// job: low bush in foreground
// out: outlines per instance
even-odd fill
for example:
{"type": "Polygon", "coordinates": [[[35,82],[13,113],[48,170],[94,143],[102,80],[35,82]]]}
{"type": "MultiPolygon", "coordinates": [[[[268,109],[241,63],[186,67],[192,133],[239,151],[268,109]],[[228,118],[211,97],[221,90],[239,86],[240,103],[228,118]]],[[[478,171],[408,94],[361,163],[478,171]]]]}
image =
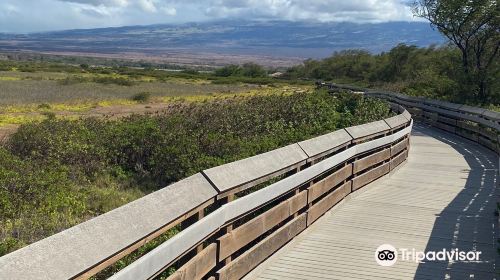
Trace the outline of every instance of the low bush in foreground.
{"type": "Polygon", "coordinates": [[[207,168],[250,156],[345,127],[381,119],[390,114],[388,105],[380,101],[356,95],[341,95],[334,97],[324,92],[302,93],[290,95],[223,98],[208,102],[194,103],[173,103],[164,113],[153,115],[136,115],[121,119],[46,120],[42,122],[23,125],[0,150],[0,254],[5,254],[23,246],[117,207],[132,200],[207,168]]]}

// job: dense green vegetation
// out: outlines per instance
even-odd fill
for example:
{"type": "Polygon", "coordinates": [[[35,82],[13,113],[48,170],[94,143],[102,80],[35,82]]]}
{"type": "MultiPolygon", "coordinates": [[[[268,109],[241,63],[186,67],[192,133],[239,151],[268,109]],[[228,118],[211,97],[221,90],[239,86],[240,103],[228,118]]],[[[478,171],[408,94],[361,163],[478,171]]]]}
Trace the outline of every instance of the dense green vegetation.
{"type": "MultiPolygon", "coordinates": [[[[51,63],[78,65],[84,66],[97,65],[109,67],[131,67],[163,69],[178,70],[184,70],[187,68],[176,64],[159,63],[143,60],[119,59],[100,57],[76,56],[61,55],[24,52],[10,52],[6,53],[0,54],[0,59],[5,58],[3,59],[14,61],[36,63],[40,62],[51,63]]],[[[207,67],[201,67],[200,70],[210,70],[213,68],[207,67]]]]}
{"type": "Polygon", "coordinates": [[[491,95],[491,85],[498,76],[498,60],[500,53],[500,2],[496,0],[482,0],[472,1],[450,0],[414,0],[412,7],[414,15],[425,19],[443,35],[449,39],[450,43],[457,47],[461,55],[461,68],[466,79],[465,83],[475,85],[474,93],[477,99],[484,104],[488,102],[491,95]]]}
{"type": "Polygon", "coordinates": [[[226,77],[235,76],[251,77],[252,78],[263,77],[267,76],[267,72],[262,66],[252,63],[246,63],[242,65],[231,65],[225,66],[216,70],[215,73],[216,76],[226,77]]]}
{"type": "Polygon", "coordinates": [[[460,53],[456,47],[449,46],[421,48],[401,44],[387,52],[375,55],[361,50],[349,50],[334,53],[331,57],[321,60],[306,60],[303,65],[294,67],[288,70],[287,77],[291,79],[305,78],[312,79],[331,80],[342,83],[348,83],[371,87],[387,89],[412,95],[446,100],[459,103],[466,103],[474,105],[489,105],[498,106],[500,102],[500,64],[498,56],[494,62],[496,71],[492,71],[488,78],[489,85],[486,99],[482,100],[479,95],[479,88],[463,73],[460,53]]]}
{"type": "MultiPolygon", "coordinates": [[[[241,83],[264,84],[281,83],[288,83],[292,82],[274,79],[268,76],[269,71],[259,65],[252,63],[248,63],[241,65],[231,65],[216,69],[215,71],[198,71],[195,69],[187,69],[175,71],[166,71],[160,68],[144,67],[146,68],[137,68],[121,66],[116,66],[90,65],[86,64],[74,65],[42,61],[0,60],[0,71],[16,71],[28,73],[39,73],[41,72],[74,74],[63,81],[61,83],[71,84],[89,82],[93,82],[107,84],[130,85],[145,78],[153,78],[157,81],[168,81],[174,78],[193,80],[206,80],[216,84],[241,83]],[[81,74],[92,74],[95,76],[83,75],[81,74]]],[[[305,83],[298,81],[291,81],[294,83],[305,83]]]]}
{"type": "Polygon", "coordinates": [[[344,127],[380,119],[389,115],[389,106],[381,101],[354,95],[341,95],[334,97],[322,91],[314,93],[227,98],[220,98],[210,102],[192,103],[172,103],[165,113],[154,115],[136,115],[121,119],[100,119],[60,120],[52,118],[42,122],[23,125],[0,149],[0,255],[11,251],[121,205],[164,186],[207,168],[250,156],[344,127]]]}

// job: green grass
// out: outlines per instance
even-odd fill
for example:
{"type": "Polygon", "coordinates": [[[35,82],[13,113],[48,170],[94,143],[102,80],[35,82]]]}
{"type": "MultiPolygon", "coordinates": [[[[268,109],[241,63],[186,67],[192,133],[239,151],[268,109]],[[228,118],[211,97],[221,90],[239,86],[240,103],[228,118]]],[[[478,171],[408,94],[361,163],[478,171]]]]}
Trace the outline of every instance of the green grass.
{"type": "Polygon", "coordinates": [[[69,84],[62,84],[54,80],[16,80],[12,81],[0,81],[0,106],[48,103],[70,103],[87,102],[108,101],[116,99],[130,99],[135,95],[142,92],[150,92],[153,97],[178,96],[207,95],[215,93],[239,93],[250,89],[255,86],[238,84],[224,85],[203,84],[196,82],[192,83],[175,81],[171,82],[138,82],[130,86],[89,82],[69,84]]]}

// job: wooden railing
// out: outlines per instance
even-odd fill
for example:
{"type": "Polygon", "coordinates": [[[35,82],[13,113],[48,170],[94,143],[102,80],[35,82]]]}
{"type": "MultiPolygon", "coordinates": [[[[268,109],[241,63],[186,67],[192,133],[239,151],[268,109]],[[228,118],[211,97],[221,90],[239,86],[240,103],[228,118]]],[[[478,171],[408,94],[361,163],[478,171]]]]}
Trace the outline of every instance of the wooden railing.
{"type": "Polygon", "coordinates": [[[422,121],[430,125],[458,135],[478,143],[500,154],[500,113],[482,108],[459,104],[417,97],[409,96],[402,94],[350,86],[327,83],[329,84],[317,84],[323,86],[331,90],[338,88],[361,92],[371,96],[384,99],[397,104],[402,105],[410,112],[414,119],[422,121]]]}
{"type": "Polygon", "coordinates": [[[419,100],[416,98],[398,94],[393,94],[381,92],[370,92],[369,95],[380,97],[405,106],[411,113],[414,118],[436,127],[458,135],[478,143],[500,154],[500,113],[480,108],[446,102],[425,99],[419,100]]]}
{"type": "Polygon", "coordinates": [[[180,227],[181,231],[110,278],[115,279],[152,279],[173,265],[178,269],[167,279],[239,279],[310,225],[328,210],[351,193],[393,170],[407,158],[412,120],[410,115],[403,107],[393,104],[393,109],[400,114],[387,119],[339,130],[322,136],[284,147],[259,155],[206,170],[128,204],[0,258],[0,279],[85,279],[97,273],[174,227],[180,227]]]}

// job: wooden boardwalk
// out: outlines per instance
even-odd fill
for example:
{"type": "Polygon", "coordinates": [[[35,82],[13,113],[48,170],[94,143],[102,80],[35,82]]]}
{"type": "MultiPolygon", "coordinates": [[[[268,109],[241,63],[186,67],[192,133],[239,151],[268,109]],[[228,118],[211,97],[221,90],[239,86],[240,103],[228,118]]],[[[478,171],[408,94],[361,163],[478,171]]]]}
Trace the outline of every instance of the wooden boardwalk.
{"type": "Polygon", "coordinates": [[[497,218],[494,214],[496,208],[498,177],[498,158],[493,152],[463,138],[421,125],[416,124],[412,133],[410,155],[407,163],[388,176],[354,193],[326,214],[312,226],[246,276],[245,279],[273,280],[288,279],[292,280],[307,279],[492,279],[500,278],[495,265],[498,259],[497,246],[497,218]],[[381,267],[375,261],[375,249],[382,244],[390,244],[397,248],[414,248],[418,251],[437,251],[456,248],[465,251],[475,250],[482,252],[480,262],[454,262],[437,261],[422,263],[398,260],[393,267],[381,267]]]}

